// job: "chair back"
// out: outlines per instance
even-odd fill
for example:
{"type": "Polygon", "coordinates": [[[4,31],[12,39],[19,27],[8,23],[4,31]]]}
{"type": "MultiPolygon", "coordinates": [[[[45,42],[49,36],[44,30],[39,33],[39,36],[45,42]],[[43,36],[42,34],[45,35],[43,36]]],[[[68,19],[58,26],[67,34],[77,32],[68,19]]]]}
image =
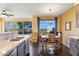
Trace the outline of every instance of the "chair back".
{"type": "Polygon", "coordinates": [[[51,33],[49,33],[48,38],[48,42],[55,42],[55,34],[51,33]]]}

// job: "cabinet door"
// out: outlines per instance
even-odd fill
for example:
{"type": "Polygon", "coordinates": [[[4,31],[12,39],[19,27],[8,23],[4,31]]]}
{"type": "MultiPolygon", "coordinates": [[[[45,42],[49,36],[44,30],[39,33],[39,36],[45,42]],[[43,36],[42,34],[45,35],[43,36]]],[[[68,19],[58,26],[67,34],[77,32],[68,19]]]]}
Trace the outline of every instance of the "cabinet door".
{"type": "Polygon", "coordinates": [[[28,52],[29,54],[29,41],[27,39],[25,42],[25,54],[26,56],[28,52]]]}
{"type": "Polygon", "coordinates": [[[18,46],[17,50],[18,48],[18,56],[24,56],[24,42],[23,42],[18,46]]]}
{"type": "Polygon", "coordinates": [[[74,39],[70,39],[70,54],[74,56],[78,55],[77,54],[77,41],[74,39]]]}

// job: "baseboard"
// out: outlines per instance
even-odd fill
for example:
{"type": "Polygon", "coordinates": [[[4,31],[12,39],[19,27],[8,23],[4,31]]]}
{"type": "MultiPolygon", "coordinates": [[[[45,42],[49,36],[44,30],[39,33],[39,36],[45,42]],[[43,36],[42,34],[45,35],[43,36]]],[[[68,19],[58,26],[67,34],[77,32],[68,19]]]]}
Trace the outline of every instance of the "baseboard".
{"type": "Polygon", "coordinates": [[[66,44],[63,42],[61,43],[69,48],[70,46],[66,44]]]}

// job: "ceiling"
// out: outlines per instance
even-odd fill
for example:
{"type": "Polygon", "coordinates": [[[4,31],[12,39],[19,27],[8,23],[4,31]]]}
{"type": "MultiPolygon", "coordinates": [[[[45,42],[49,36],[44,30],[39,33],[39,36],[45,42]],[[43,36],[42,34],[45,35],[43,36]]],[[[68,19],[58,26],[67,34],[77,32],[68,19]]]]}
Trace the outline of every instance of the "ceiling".
{"type": "Polygon", "coordinates": [[[16,16],[14,16],[12,17],[19,18],[28,18],[34,16],[46,16],[50,15],[50,13],[49,9],[53,9],[52,10],[51,12],[52,16],[57,16],[63,13],[71,7],[72,7],[73,3],[0,3],[0,10],[5,9],[5,10],[10,12],[16,16]]]}

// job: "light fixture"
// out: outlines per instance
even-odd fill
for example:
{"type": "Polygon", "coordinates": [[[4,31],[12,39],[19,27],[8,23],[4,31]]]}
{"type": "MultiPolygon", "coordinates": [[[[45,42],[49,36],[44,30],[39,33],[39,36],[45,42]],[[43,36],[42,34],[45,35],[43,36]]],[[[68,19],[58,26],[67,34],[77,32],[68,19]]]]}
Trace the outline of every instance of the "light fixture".
{"type": "Polygon", "coordinates": [[[52,9],[49,9],[50,14],[49,17],[51,20],[52,13],[52,9]]]}
{"type": "Polygon", "coordinates": [[[50,20],[46,21],[47,25],[46,25],[47,27],[47,32],[50,32],[50,28],[51,27],[47,26],[52,24],[51,18],[52,16],[52,9],[49,9],[49,18],[48,19],[50,20]]]}
{"type": "Polygon", "coordinates": [[[50,14],[49,17],[49,21],[50,19],[49,24],[53,23],[52,22],[51,20],[52,14],[52,9],[49,9],[50,14]]]}

